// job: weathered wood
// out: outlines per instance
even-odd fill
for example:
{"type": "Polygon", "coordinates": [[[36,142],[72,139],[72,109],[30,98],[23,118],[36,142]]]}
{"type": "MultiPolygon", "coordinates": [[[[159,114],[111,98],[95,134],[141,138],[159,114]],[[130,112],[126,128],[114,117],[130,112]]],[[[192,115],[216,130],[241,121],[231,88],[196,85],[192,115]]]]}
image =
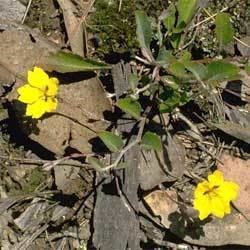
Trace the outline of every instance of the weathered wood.
{"type": "MultiPolygon", "coordinates": [[[[103,183],[97,190],[97,197],[94,212],[94,226],[93,243],[96,248],[102,250],[123,250],[128,249],[135,250],[140,249],[139,242],[140,244],[140,238],[139,221],[137,216],[138,206],[138,199],[137,195],[138,187],[138,173],[139,151],[139,147],[135,146],[124,155],[123,161],[127,163],[128,167],[122,170],[116,170],[114,175],[105,179],[103,183]],[[117,181],[119,184],[122,195],[119,195],[119,192],[117,188],[117,181]]],[[[133,125],[122,125],[117,127],[120,132],[130,132],[133,125]]],[[[104,177],[97,177],[98,181],[102,181],[104,177]]],[[[124,87],[123,83],[119,82],[119,85],[124,87]]],[[[120,65],[118,65],[118,66],[120,70],[120,65]]],[[[127,77],[123,78],[127,80],[127,77]]]]}

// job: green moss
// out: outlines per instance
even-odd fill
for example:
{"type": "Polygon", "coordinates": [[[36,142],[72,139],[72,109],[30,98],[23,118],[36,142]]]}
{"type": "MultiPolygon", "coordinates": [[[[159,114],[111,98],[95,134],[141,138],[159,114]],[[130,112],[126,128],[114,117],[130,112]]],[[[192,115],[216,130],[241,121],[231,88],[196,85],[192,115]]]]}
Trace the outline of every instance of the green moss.
{"type": "Polygon", "coordinates": [[[132,51],[138,48],[138,44],[136,39],[136,35],[135,16],[134,17],[135,10],[144,10],[148,15],[152,17],[156,17],[160,15],[164,8],[166,8],[169,2],[165,0],[158,0],[154,1],[150,0],[130,0],[122,1],[121,7],[119,13],[119,5],[120,1],[116,0],[96,0],[95,7],[95,11],[91,18],[89,27],[89,31],[94,34],[99,42],[99,46],[96,50],[100,53],[104,53],[115,52],[122,53],[128,51],[132,51]]]}
{"type": "Polygon", "coordinates": [[[40,168],[35,168],[30,174],[28,177],[28,181],[23,185],[22,189],[25,194],[34,192],[37,187],[44,181],[45,177],[45,176],[44,172],[39,169],[40,168]]]}
{"type": "Polygon", "coordinates": [[[10,195],[26,195],[31,193],[35,191],[38,186],[46,179],[46,175],[44,171],[42,171],[38,168],[35,168],[29,172],[22,183],[21,189],[19,186],[12,186],[10,191],[10,195]]]}
{"type": "MultiPolygon", "coordinates": [[[[170,2],[176,2],[177,0],[168,1],[166,0],[130,0],[122,1],[120,12],[118,11],[120,0],[96,0],[95,6],[95,10],[92,16],[89,24],[90,32],[94,34],[98,41],[97,52],[102,53],[117,52],[134,51],[138,49],[138,46],[136,38],[136,31],[134,14],[135,10],[143,10],[151,17],[156,18],[161,14],[163,10],[167,8],[170,2]]],[[[249,3],[244,0],[235,0],[231,1],[227,0],[212,0],[206,9],[212,14],[216,13],[225,7],[229,7],[227,12],[231,15],[231,19],[235,30],[235,35],[239,37],[246,32],[247,24],[246,26],[247,8],[249,3]]],[[[201,26],[195,42],[198,47],[202,48],[202,50],[212,56],[216,55],[218,47],[214,32],[214,22],[208,22],[201,26]]],[[[203,14],[201,20],[207,18],[207,15],[203,14]]],[[[191,39],[188,35],[187,40],[191,39]]]]}

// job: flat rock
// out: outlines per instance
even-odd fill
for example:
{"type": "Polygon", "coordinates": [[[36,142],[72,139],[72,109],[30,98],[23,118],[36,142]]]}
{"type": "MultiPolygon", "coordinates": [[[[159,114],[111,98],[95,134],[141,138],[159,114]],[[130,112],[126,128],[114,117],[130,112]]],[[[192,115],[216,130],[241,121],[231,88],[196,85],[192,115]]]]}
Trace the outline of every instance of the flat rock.
{"type": "Polygon", "coordinates": [[[250,223],[240,214],[231,214],[223,218],[223,220],[219,219],[213,219],[208,222],[203,222],[198,223],[197,221],[194,222],[183,220],[181,216],[177,213],[171,216],[172,223],[169,229],[180,238],[189,243],[198,245],[209,246],[218,246],[227,245],[231,244],[238,245],[250,246],[250,223]]]}
{"type": "Polygon", "coordinates": [[[17,101],[18,95],[16,89],[27,82],[27,71],[32,69],[34,66],[38,66],[49,53],[57,52],[60,48],[55,44],[49,41],[36,31],[31,30],[26,26],[0,19],[0,26],[5,30],[0,33],[0,48],[1,52],[0,67],[4,68],[9,74],[8,79],[15,79],[15,84],[11,92],[8,96],[9,101],[12,103],[19,126],[24,133],[31,139],[39,144],[44,148],[58,155],[64,155],[66,149],[69,148],[86,153],[92,152],[92,148],[91,139],[95,138],[98,131],[105,130],[108,125],[104,120],[104,113],[112,108],[106,96],[101,84],[97,77],[88,75],[87,77],[85,73],[77,73],[77,77],[73,74],[67,77],[62,74],[58,77],[60,82],[59,93],[59,103],[58,108],[54,114],[46,114],[39,120],[28,120],[24,115],[25,105],[17,101]]]}
{"type": "Polygon", "coordinates": [[[221,162],[223,162],[223,164],[219,163],[218,165],[218,169],[223,172],[223,173],[225,180],[232,181],[238,184],[240,187],[238,198],[234,201],[233,202],[236,206],[238,208],[244,213],[244,215],[250,218],[250,170],[249,172],[250,166],[250,160],[244,160],[240,158],[231,156],[227,154],[223,153],[221,157],[221,162]]]}
{"type": "Polygon", "coordinates": [[[3,18],[11,20],[21,21],[24,15],[26,8],[26,7],[17,0],[0,0],[0,17],[3,18]]]}

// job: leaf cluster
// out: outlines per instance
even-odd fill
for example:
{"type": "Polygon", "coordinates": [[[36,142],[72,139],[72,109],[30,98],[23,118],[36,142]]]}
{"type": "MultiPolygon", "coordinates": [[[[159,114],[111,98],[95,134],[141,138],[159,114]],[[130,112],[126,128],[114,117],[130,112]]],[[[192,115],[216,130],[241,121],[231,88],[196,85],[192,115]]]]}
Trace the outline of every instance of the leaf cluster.
{"type": "MultiPolygon", "coordinates": [[[[157,17],[157,22],[144,11],[140,10],[135,12],[136,32],[136,36],[142,53],[135,58],[146,67],[145,73],[138,75],[134,74],[129,77],[130,88],[126,97],[117,100],[116,106],[129,115],[139,123],[143,119],[148,115],[147,108],[154,108],[154,113],[172,113],[177,111],[179,107],[186,104],[191,100],[195,100],[196,96],[203,95],[209,96],[213,90],[223,81],[235,80],[240,78],[240,68],[231,61],[220,58],[204,60],[194,60],[191,51],[183,44],[187,30],[190,26],[199,8],[197,0],[179,0],[171,4],[157,17]],[[144,99],[148,99],[149,104],[145,106],[144,99]]],[[[230,16],[226,13],[217,13],[214,21],[215,27],[215,33],[218,44],[218,55],[222,52],[224,47],[234,39],[234,31],[230,20],[230,16]]],[[[104,132],[99,135],[101,139],[111,152],[122,152],[127,138],[123,138],[110,132],[104,132]]],[[[154,132],[144,129],[143,134],[139,142],[145,149],[161,150],[161,137],[154,132]]],[[[246,70],[250,67],[247,65],[246,70]]]]}
{"type": "MultiPolygon", "coordinates": [[[[186,104],[191,100],[195,100],[197,96],[205,95],[209,96],[212,90],[224,81],[240,79],[240,68],[233,63],[222,58],[221,59],[195,60],[189,47],[184,45],[186,32],[192,23],[197,11],[199,11],[198,0],[178,0],[174,3],[172,3],[157,17],[149,17],[145,11],[139,10],[135,11],[133,18],[126,21],[126,25],[133,24],[136,28],[131,37],[137,36],[137,43],[140,48],[135,58],[138,62],[139,67],[143,65],[144,71],[130,75],[129,80],[130,88],[125,97],[116,100],[116,107],[131,117],[138,126],[138,134],[136,140],[129,144],[126,138],[112,132],[107,131],[103,131],[97,134],[109,150],[120,154],[115,163],[105,168],[98,158],[90,157],[89,162],[98,170],[119,167],[120,160],[125,152],[133,146],[139,143],[144,149],[151,150],[161,150],[161,137],[154,131],[145,126],[146,121],[150,112],[154,114],[171,113],[178,111],[181,106],[186,104]]],[[[45,63],[47,69],[64,72],[91,71],[105,69],[109,69],[110,65],[87,59],[83,59],[78,56],[60,51],[57,53],[49,55],[45,63]]],[[[215,18],[215,32],[218,43],[218,55],[222,52],[224,47],[234,39],[234,32],[230,20],[230,16],[226,13],[218,13],[215,18]]],[[[117,1],[104,1],[101,3],[97,1],[97,3],[110,6],[111,15],[116,15],[113,8],[117,8],[117,1]]],[[[128,16],[131,17],[131,9],[127,8],[128,16]]],[[[249,64],[244,68],[249,72],[249,64]]],[[[138,45],[133,44],[134,48],[138,45]]],[[[127,9],[124,6],[123,11],[127,9]]]]}

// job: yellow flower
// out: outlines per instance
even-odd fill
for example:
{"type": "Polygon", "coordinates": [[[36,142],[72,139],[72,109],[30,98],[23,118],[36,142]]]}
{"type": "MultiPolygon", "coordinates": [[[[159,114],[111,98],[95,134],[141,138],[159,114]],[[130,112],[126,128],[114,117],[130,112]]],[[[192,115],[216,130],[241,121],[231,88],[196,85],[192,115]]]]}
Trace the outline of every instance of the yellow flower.
{"type": "Polygon", "coordinates": [[[28,71],[28,83],[17,89],[19,95],[18,100],[23,103],[27,104],[26,111],[26,115],[35,118],[40,118],[44,113],[49,112],[53,112],[57,107],[57,101],[56,97],[58,90],[58,86],[59,82],[57,78],[50,78],[44,71],[44,70],[38,67],[34,67],[34,71],[28,71]]]}
{"type": "Polygon", "coordinates": [[[230,201],[235,200],[238,194],[239,187],[236,183],[228,181],[224,181],[223,172],[216,170],[214,173],[208,176],[208,181],[206,180],[198,184],[195,190],[194,195],[194,200],[193,204],[195,209],[199,210],[199,217],[201,221],[206,218],[211,214],[219,218],[223,218],[225,214],[229,214],[231,212],[230,205],[230,201]]]}

